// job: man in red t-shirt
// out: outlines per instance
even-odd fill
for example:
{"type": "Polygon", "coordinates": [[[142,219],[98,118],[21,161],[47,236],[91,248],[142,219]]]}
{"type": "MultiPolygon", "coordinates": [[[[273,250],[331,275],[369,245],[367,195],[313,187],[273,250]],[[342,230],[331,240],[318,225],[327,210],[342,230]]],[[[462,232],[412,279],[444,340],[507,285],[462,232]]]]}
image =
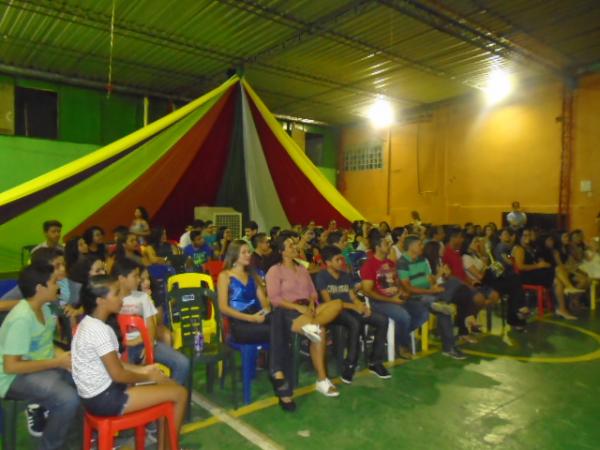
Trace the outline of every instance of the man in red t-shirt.
{"type": "Polygon", "coordinates": [[[459,279],[465,283],[467,282],[467,277],[462,260],[461,249],[464,242],[464,237],[460,229],[454,229],[448,232],[449,239],[443,254],[442,261],[450,268],[452,275],[459,279]]]}
{"type": "Polygon", "coordinates": [[[396,264],[387,257],[392,245],[375,229],[369,233],[369,241],[372,252],[361,268],[361,290],[370,298],[372,309],[395,321],[396,344],[399,348],[399,355],[405,359],[411,359],[412,355],[409,348],[410,344],[410,333],[426,322],[429,316],[427,305],[414,299],[408,299],[409,294],[401,288],[396,271],[396,264]]]}

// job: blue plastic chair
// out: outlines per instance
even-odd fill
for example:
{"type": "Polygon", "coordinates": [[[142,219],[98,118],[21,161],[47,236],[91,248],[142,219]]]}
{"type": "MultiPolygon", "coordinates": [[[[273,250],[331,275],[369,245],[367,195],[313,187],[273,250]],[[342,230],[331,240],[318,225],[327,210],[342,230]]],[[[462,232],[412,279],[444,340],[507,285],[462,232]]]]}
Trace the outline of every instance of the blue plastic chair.
{"type": "Polygon", "coordinates": [[[230,337],[227,343],[233,349],[241,353],[242,365],[243,398],[243,403],[247,404],[251,403],[251,386],[252,380],[256,378],[256,362],[259,350],[269,350],[269,343],[253,344],[241,344],[236,342],[230,337]]]}
{"type": "Polygon", "coordinates": [[[167,305],[167,288],[168,278],[171,276],[176,275],[176,270],[171,265],[159,264],[148,265],[147,269],[150,275],[156,282],[159,287],[159,292],[152,292],[153,296],[163,308],[163,323],[170,326],[170,320],[169,309],[167,305]]]}
{"type": "Polygon", "coordinates": [[[17,285],[17,280],[13,279],[2,279],[4,280],[0,280],[0,297],[7,293],[17,285]]]}

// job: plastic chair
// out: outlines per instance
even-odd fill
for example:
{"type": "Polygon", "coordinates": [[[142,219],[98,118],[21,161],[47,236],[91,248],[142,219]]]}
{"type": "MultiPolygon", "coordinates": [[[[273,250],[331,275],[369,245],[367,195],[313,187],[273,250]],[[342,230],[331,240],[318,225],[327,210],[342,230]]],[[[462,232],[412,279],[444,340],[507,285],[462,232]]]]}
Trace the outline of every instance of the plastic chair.
{"type": "Polygon", "coordinates": [[[17,450],[16,444],[17,418],[18,400],[2,399],[0,406],[0,411],[2,418],[1,424],[2,426],[2,450],[17,450]]]}
{"type": "MultiPolygon", "coordinates": [[[[175,284],[170,292],[171,299],[169,303],[172,323],[178,323],[181,331],[182,351],[187,354],[190,360],[190,368],[188,384],[188,391],[191,396],[192,380],[195,364],[198,362],[207,366],[207,391],[212,393],[215,368],[217,363],[222,362],[227,364],[231,373],[233,403],[237,409],[237,400],[235,370],[235,361],[233,349],[222,341],[222,324],[215,292],[206,288],[196,287],[185,288],[175,284]],[[201,353],[194,353],[194,335],[197,330],[205,336],[204,324],[209,313],[209,306],[211,302],[215,328],[215,338],[209,342],[205,340],[204,347],[201,353]]],[[[221,381],[221,387],[223,387],[225,372],[224,370],[221,381]]]]}
{"type": "MultiPolygon", "coordinates": [[[[212,278],[209,274],[193,273],[184,273],[175,275],[169,277],[167,283],[167,288],[171,299],[171,292],[175,285],[181,288],[197,288],[206,287],[214,292],[214,283],[212,278]]],[[[203,320],[202,325],[205,341],[210,342],[212,337],[216,334],[217,330],[215,314],[210,303],[209,305],[207,318],[203,320]]],[[[181,331],[178,323],[173,323],[170,317],[170,322],[173,329],[174,347],[179,348],[182,346],[181,331]]]]}
{"type": "Polygon", "coordinates": [[[159,305],[163,306],[164,309],[163,314],[163,323],[169,324],[169,319],[168,308],[166,307],[167,301],[167,289],[168,279],[172,276],[176,275],[176,271],[172,266],[164,264],[154,264],[146,267],[150,275],[155,281],[158,286],[159,292],[152,292],[152,295],[159,305]]]}
{"type": "MultiPolygon", "coordinates": [[[[141,450],[145,448],[146,425],[162,418],[166,419],[169,432],[169,441],[171,448],[179,449],[178,436],[174,419],[174,406],[172,402],[165,402],[142,410],[114,417],[107,417],[95,416],[87,412],[84,416],[84,450],[90,450],[92,443],[92,433],[95,429],[98,434],[98,450],[113,450],[114,436],[120,431],[135,428],[135,434],[136,450],[141,450]]],[[[125,335],[129,327],[134,327],[140,331],[144,344],[147,364],[154,364],[153,344],[143,319],[139,316],[129,315],[118,315],[118,322],[125,343],[126,339],[125,335]]],[[[123,361],[127,361],[127,352],[125,351],[122,356],[123,361]]]]}
{"type": "Polygon", "coordinates": [[[185,273],[186,271],[185,265],[188,258],[184,255],[167,255],[166,257],[170,265],[174,268],[177,273],[185,273]]]}
{"type": "Polygon", "coordinates": [[[269,350],[269,343],[253,344],[243,344],[237,343],[231,336],[228,340],[228,345],[233,349],[241,353],[242,375],[243,405],[251,403],[252,391],[252,382],[256,377],[256,363],[259,351],[264,350],[269,350]]]}
{"type": "MultiPolygon", "coordinates": [[[[123,346],[125,349],[127,340],[126,335],[130,328],[135,328],[140,332],[144,344],[145,352],[145,360],[146,364],[154,364],[154,346],[143,318],[135,315],[118,314],[117,318],[122,337],[123,346]]],[[[123,351],[121,358],[123,361],[128,362],[128,351],[123,351]]]]}
{"type": "Polygon", "coordinates": [[[538,317],[543,317],[544,313],[544,305],[546,302],[548,309],[552,310],[552,302],[549,290],[545,286],[541,285],[535,285],[523,284],[522,288],[526,291],[532,291],[536,293],[538,317]]]}
{"type": "Polygon", "coordinates": [[[174,413],[174,404],[171,402],[165,402],[143,410],[115,417],[104,417],[94,416],[88,413],[84,414],[84,450],[90,450],[92,442],[92,433],[95,429],[98,434],[98,443],[97,450],[112,450],[114,441],[115,434],[123,430],[135,428],[135,434],[136,450],[143,450],[145,447],[145,425],[158,420],[162,418],[166,418],[169,437],[170,448],[175,449],[179,449],[178,434],[175,426],[174,413]]]}
{"type": "MultiPolygon", "coordinates": [[[[387,357],[388,361],[394,361],[396,357],[395,351],[396,347],[395,340],[395,323],[392,319],[388,319],[387,346],[387,357]]],[[[429,351],[429,332],[430,326],[428,320],[420,328],[421,351],[429,351]]],[[[410,335],[411,339],[411,352],[413,355],[417,353],[416,343],[417,337],[417,330],[413,330],[410,335]]],[[[434,315],[430,315],[431,318],[434,315]]]]}
{"type": "Polygon", "coordinates": [[[600,283],[600,279],[595,278],[591,280],[590,289],[590,310],[594,310],[596,309],[597,297],[597,292],[598,286],[600,283]]]}
{"type": "Polygon", "coordinates": [[[224,262],[219,260],[211,260],[206,262],[203,266],[204,270],[211,276],[215,286],[217,283],[217,279],[219,274],[224,268],[224,262]]]}
{"type": "Polygon", "coordinates": [[[31,257],[32,250],[37,246],[35,245],[26,245],[21,248],[20,259],[21,257],[21,266],[24,267],[29,261],[31,257]]]}

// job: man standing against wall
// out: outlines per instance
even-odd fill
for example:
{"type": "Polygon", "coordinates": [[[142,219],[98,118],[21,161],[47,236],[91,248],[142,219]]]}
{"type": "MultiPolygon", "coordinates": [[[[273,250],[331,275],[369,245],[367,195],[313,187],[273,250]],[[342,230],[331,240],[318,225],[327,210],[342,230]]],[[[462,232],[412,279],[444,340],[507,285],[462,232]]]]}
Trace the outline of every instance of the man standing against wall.
{"type": "Polygon", "coordinates": [[[520,210],[520,203],[517,201],[513,201],[512,206],[512,210],[507,215],[506,219],[509,225],[512,229],[517,230],[524,228],[527,223],[527,217],[525,213],[520,210]]]}

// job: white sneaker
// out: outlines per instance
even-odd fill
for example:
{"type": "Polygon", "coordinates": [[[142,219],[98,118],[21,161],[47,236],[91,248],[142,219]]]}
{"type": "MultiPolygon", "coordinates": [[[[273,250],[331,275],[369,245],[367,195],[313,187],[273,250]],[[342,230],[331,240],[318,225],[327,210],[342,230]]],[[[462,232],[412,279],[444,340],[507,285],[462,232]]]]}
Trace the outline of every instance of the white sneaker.
{"type": "Polygon", "coordinates": [[[327,378],[316,382],[315,386],[317,391],[328,397],[339,397],[339,392],[333,383],[327,378]]]}
{"type": "Polygon", "coordinates": [[[317,343],[321,342],[320,328],[318,325],[314,324],[307,324],[302,327],[303,334],[310,340],[315,343],[317,343]]]}

